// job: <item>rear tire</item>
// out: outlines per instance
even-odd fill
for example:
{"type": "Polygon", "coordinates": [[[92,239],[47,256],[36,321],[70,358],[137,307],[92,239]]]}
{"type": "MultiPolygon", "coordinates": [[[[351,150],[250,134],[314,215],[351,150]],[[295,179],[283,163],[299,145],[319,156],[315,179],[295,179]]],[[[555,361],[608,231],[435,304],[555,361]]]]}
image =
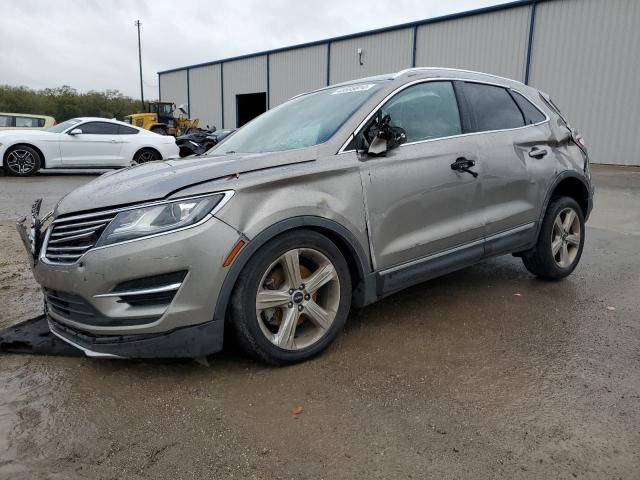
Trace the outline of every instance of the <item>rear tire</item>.
{"type": "Polygon", "coordinates": [[[571,274],[579,262],[583,250],[585,237],[585,224],[582,209],[574,199],[569,197],[556,197],[551,200],[544,217],[536,246],[522,257],[523,262],[528,271],[541,278],[549,280],[558,280],[571,274]]]}
{"type": "Polygon", "coordinates": [[[153,149],[149,148],[145,148],[138,151],[134,156],[132,162],[135,165],[163,159],[160,153],[153,149]]]}
{"type": "Polygon", "coordinates": [[[4,169],[8,175],[17,176],[31,176],[38,172],[42,164],[42,159],[39,153],[32,147],[25,145],[18,145],[10,148],[7,152],[4,159],[4,169]]]}
{"type": "Polygon", "coordinates": [[[167,132],[165,128],[161,127],[153,127],[149,130],[152,132],[161,135],[166,136],[167,134],[167,132]]]}
{"type": "Polygon", "coordinates": [[[258,360],[274,365],[285,365],[299,362],[309,359],[323,351],[335,338],[345,324],[351,302],[351,280],[348,265],[339,249],[328,239],[319,233],[308,230],[299,230],[278,236],[259,249],[248,262],[238,279],[231,300],[231,320],[239,346],[249,355],[258,360]]]}

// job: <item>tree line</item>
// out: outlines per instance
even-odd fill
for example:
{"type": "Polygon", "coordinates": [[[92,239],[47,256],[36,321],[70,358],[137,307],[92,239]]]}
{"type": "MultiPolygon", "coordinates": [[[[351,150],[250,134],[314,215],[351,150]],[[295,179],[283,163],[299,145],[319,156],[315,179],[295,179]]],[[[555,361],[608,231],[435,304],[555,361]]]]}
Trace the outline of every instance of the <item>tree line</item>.
{"type": "Polygon", "coordinates": [[[11,113],[26,113],[53,116],[58,123],[74,117],[90,116],[121,119],[126,115],[142,112],[140,101],[124,95],[117,90],[93,91],[82,93],[67,85],[55,88],[48,88],[41,90],[35,90],[22,86],[17,87],[5,85],[0,85],[0,112],[11,113]]]}

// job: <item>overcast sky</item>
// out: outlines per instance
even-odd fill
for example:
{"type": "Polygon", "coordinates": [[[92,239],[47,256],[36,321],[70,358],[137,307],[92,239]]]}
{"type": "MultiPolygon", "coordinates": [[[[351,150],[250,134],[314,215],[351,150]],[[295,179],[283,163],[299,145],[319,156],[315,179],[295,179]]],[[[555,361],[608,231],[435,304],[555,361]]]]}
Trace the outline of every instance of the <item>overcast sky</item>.
{"type": "Polygon", "coordinates": [[[157,71],[316,40],[503,3],[504,0],[351,0],[216,0],[19,0],[0,0],[0,84],[23,85],[36,89],[69,85],[81,91],[115,89],[132,96],[139,96],[136,29],[133,22],[139,18],[142,23],[142,48],[145,91],[147,97],[157,97],[157,71]]]}

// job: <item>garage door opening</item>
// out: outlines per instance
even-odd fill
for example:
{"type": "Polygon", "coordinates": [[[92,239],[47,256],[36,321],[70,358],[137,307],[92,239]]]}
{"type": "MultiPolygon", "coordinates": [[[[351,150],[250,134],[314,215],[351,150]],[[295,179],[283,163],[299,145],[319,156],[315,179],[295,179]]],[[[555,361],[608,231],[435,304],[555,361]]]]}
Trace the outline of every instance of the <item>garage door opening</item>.
{"type": "Polygon", "coordinates": [[[260,93],[242,94],[236,95],[236,113],[237,111],[236,119],[237,127],[241,127],[243,125],[266,111],[266,92],[258,92],[260,93]]]}

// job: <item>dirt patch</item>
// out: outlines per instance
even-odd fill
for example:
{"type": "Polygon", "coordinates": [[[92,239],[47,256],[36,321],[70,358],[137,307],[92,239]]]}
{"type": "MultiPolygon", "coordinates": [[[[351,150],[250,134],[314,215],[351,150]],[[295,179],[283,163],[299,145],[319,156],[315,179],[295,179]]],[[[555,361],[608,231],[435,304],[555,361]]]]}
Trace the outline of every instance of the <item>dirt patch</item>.
{"type": "Polygon", "coordinates": [[[5,221],[0,223],[0,243],[2,247],[0,253],[0,297],[1,301],[0,316],[0,329],[15,323],[34,317],[42,313],[43,309],[43,299],[41,291],[34,279],[28,264],[28,257],[23,245],[15,229],[15,222],[5,221]]]}

